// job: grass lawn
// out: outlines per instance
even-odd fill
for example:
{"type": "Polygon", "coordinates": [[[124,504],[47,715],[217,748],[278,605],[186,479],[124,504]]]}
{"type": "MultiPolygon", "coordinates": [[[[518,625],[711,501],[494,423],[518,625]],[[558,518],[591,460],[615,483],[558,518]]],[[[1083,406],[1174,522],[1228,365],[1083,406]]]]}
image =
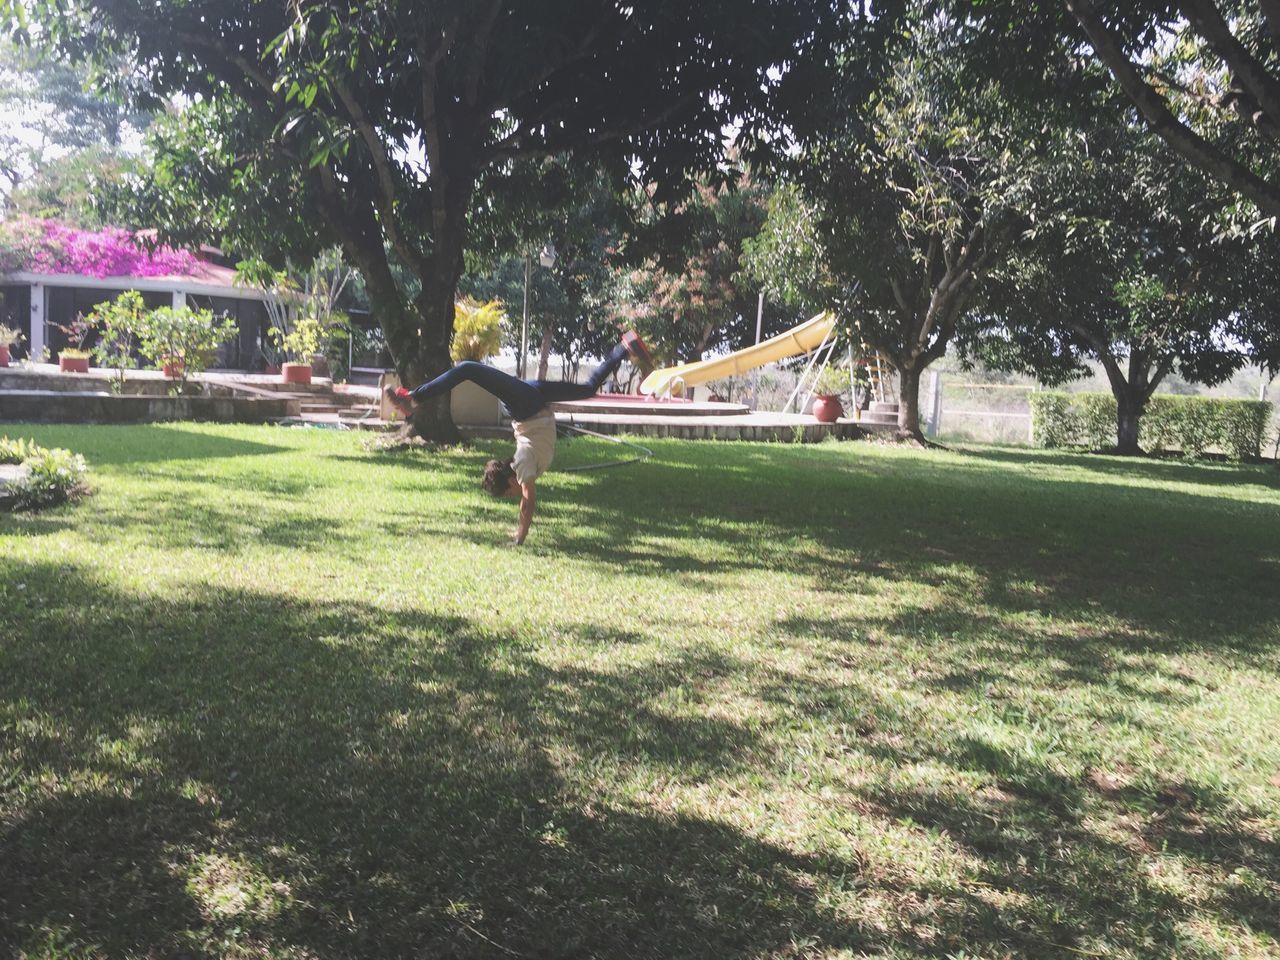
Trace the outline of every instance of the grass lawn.
{"type": "MultiPolygon", "coordinates": [[[[529,544],[505,546],[515,509],[478,491],[479,464],[503,444],[436,455],[368,453],[355,434],[177,423],[173,426],[0,428],[86,454],[97,496],[42,515],[0,517],[0,957],[1280,957],[1280,474],[1272,468],[1149,462],[990,448],[925,453],[858,443],[807,447],[657,442],[653,461],[608,472],[549,474],[529,544]]],[[[562,444],[561,465],[617,455],[598,440],[562,444]]]]}

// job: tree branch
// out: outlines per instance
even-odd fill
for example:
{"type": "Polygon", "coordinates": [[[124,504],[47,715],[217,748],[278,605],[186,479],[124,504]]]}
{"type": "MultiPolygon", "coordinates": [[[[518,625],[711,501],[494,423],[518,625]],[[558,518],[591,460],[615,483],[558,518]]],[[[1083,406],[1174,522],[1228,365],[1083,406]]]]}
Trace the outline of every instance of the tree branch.
{"type": "Polygon", "coordinates": [[[1276,43],[1280,46],[1280,0],[1259,0],[1259,5],[1269,29],[1276,43]]]}
{"type": "Polygon", "coordinates": [[[1243,87],[1257,102],[1262,112],[1275,124],[1280,122],[1280,81],[1250,53],[1232,32],[1212,0],[1180,0],[1179,6],[1195,31],[1206,39],[1211,47],[1227,65],[1243,87]]]}
{"type": "Polygon", "coordinates": [[[1272,140],[1280,141],[1280,126],[1262,111],[1255,100],[1245,91],[1235,87],[1220,95],[1213,95],[1195,90],[1181,83],[1161,71],[1151,70],[1150,75],[1154,77],[1162,84],[1201,104],[1217,110],[1229,110],[1256,129],[1260,133],[1272,140]]]}
{"type": "Polygon", "coordinates": [[[419,272],[424,268],[425,259],[418,250],[408,243],[399,228],[396,209],[397,193],[394,173],[389,155],[366,111],[341,77],[336,77],[330,82],[340,102],[361,135],[370,152],[375,174],[376,187],[374,191],[383,229],[396,252],[408,266],[419,272]]]}
{"type": "Polygon", "coordinates": [[[193,48],[206,50],[215,53],[229,65],[233,66],[246,78],[265,95],[268,102],[280,102],[280,96],[271,77],[258,65],[239,52],[229,50],[216,40],[213,35],[189,33],[180,31],[176,35],[179,40],[193,48]]]}
{"type": "Polygon", "coordinates": [[[1116,34],[1104,24],[1090,0],[1065,0],[1068,9],[1080,23],[1098,56],[1156,133],[1189,162],[1256,203],[1269,216],[1280,216],[1280,189],[1241,163],[1229,157],[1173,115],[1166,102],[1141,76],[1134,64],[1129,61],[1116,34]]]}

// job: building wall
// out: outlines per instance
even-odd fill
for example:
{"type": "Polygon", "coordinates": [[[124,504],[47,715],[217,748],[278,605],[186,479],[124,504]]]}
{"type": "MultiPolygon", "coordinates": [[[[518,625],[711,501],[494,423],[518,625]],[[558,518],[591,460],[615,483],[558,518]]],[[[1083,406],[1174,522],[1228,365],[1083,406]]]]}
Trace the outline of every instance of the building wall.
{"type": "MultiPolygon", "coordinates": [[[[259,300],[189,294],[184,299],[194,309],[211,309],[215,315],[232,317],[236,322],[237,334],[220,347],[211,365],[214,369],[261,370],[265,367],[264,351],[269,323],[265,307],[259,300]]],[[[74,345],[67,330],[78,317],[87,315],[98,305],[116,299],[126,288],[110,289],[64,285],[49,285],[43,288],[44,318],[44,343],[50,359],[55,360],[60,350],[74,345]]],[[[25,358],[30,344],[31,304],[32,286],[24,284],[0,286],[6,302],[0,310],[4,315],[12,315],[12,320],[0,319],[0,323],[21,327],[26,338],[22,352],[14,351],[15,358],[25,358]]],[[[150,310],[182,302],[181,295],[172,290],[142,291],[143,302],[150,310]]],[[[86,346],[92,348],[97,338],[91,333],[86,346]]]]}
{"type": "MultiPolygon", "coordinates": [[[[67,329],[79,317],[87,315],[98,305],[113,300],[125,291],[121,289],[84,288],[68,286],[47,286],[46,291],[45,324],[45,344],[51,358],[55,359],[61,349],[74,346],[67,329]]],[[[145,305],[151,309],[172,305],[172,293],[149,291],[142,294],[145,305]]],[[[92,333],[88,339],[86,348],[91,348],[98,338],[92,333]]]]}

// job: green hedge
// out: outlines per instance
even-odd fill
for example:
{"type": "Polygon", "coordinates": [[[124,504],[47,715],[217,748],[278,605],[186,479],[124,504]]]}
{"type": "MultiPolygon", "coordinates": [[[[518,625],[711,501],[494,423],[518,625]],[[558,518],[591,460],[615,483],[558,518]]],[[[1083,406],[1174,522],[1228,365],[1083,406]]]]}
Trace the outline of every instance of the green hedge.
{"type": "MultiPolygon", "coordinates": [[[[1157,395],[1150,400],[1140,423],[1140,443],[1149,450],[1156,452],[1177,448],[1188,458],[1201,456],[1209,447],[1218,447],[1236,460],[1255,460],[1260,457],[1272,413],[1271,405],[1263,401],[1236,400],[1166,395],[1157,395]]],[[[1082,447],[1097,449],[1115,446],[1117,406],[1113,395],[1100,393],[1067,393],[1046,391],[1032,393],[1030,397],[1034,443],[1047,448],[1082,447]]]]}

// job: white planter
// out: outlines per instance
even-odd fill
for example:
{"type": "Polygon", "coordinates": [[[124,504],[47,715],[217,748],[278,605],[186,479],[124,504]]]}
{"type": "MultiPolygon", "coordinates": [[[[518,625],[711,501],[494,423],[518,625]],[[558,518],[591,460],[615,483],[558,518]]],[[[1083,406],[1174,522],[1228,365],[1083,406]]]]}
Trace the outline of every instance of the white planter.
{"type": "Polygon", "coordinates": [[[502,422],[502,418],[499,400],[487,391],[472,382],[463,382],[453,389],[451,396],[451,415],[455,424],[469,426],[499,426],[502,422]]]}
{"type": "MultiPolygon", "coordinates": [[[[500,426],[503,421],[499,400],[482,388],[471,382],[463,382],[452,391],[450,399],[451,407],[451,417],[455,424],[469,426],[500,426]]],[[[381,391],[386,385],[399,386],[399,379],[393,372],[382,375],[379,384],[380,416],[383,420],[401,419],[400,414],[385,398],[381,391]]]]}

